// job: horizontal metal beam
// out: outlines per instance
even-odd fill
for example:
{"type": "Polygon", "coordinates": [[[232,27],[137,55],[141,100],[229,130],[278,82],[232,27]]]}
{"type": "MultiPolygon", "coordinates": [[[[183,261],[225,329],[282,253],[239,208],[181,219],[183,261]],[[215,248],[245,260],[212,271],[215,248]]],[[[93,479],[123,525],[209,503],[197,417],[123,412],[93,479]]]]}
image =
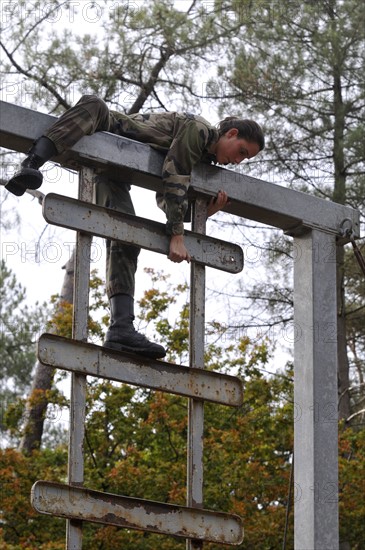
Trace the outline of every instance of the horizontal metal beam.
{"type": "Polygon", "coordinates": [[[243,539],[243,531],[241,519],[237,516],[208,510],[186,507],[106,493],[88,489],[44,481],[37,481],[33,486],[31,492],[31,504],[37,512],[66,518],[105,524],[136,530],[140,530],[184,538],[191,538],[203,541],[232,545],[239,545],[243,539]]]}
{"type": "MultiPolygon", "coordinates": [[[[120,241],[166,255],[168,254],[170,238],[166,234],[166,229],[164,224],[94,205],[64,196],[51,193],[46,195],[43,205],[43,217],[49,223],[89,234],[120,241]]],[[[203,265],[232,273],[237,273],[243,270],[243,252],[240,246],[214,238],[199,234],[186,231],[184,238],[192,260],[203,265]]]]}
{"type": "Polygon", "coordinates": [[[205,370],[201,368],[193,368],[173,364],[163,361],[153,360],[91,344],[65,338],[50,334],[44,334],[39,338],[38,349],[38,358],[41,363],[51,367],[107,379],[161,391],[235,407],[241,406],[243,401],[243,388],[241,380],[236,377],[205,370]]]}
{"type": "MultiPolygon", "coordinates": [[[[205,193],[208,189],[215,194],[221,189],[226,189],[232,204],[225,210],[235,215],[260,222],[284,230],[289,236],[299,236],[305,234],[310,230],[315,229],[337,235],[342,237],[342,225],[345,219],[352,228],[356,237],[360,236],[360,212],[349,207],[275,184],[220,168],[213,165],[205,166],[201,164],[194,170],[191,187],[198,193],[205,193]]],[[[344,244],[346,240],[342,238],[340,243],[344,244]]]]}
{"type": "MultiPolygon", "coordinates": [[[[193,171],[191,181],[191,191],[209,197],[214,196],[218,190],[224,188],[230,197],[230,202],[225,211],[279,228],[293,235],[303,234],[309,229],[316,229],[338,235],[344,219],[350,219],[355,238],[359,236],[360,229],[359,212],[349,207],[231,171],[223,168],[200,164],[193,171]]],[[[103,169],[113,177],[122,170],[126,170],[130,182],[149,189],[161,190],[161,177],[164,155],[148,145],[112,134],[103,132],[82,138],[72,150],[54,160],[65,166],[74,167],[88,164],[103,169]]],[[[55,117],[4,102],[0,102],[1,115],[0,120],[0,145],[12,150],[26,152],[34,139],[40,135],[55,121],[55,117]]]]}

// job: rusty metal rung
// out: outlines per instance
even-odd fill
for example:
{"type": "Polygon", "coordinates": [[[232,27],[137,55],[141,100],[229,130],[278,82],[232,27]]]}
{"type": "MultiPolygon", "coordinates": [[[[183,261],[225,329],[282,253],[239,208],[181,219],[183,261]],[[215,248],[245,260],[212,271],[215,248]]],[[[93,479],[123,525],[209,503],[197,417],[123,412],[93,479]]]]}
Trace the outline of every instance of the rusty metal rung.
{"type": "Polygon", "coordinates": [[[48,514],[70,519],[93,522],[185,538],[231,545],[239,545],[243,539],[243,531],[241,519],[237,516],[224,513],[145,500],[91,490],[83,488],[43,481],[37,481],[33,486],[31,492],[31,504],[38,513],[48,514]]]}
{"type": "Polygon", "coordinates": [[[162,361],[143,358],[132,354],[119,352],[91,344],[65,338],[50,334],[44,334],[39,338],[38,351],[38,357],[40,362],[51,367],[140,386],[193,398],[237,407],[241,405],[243,400],[243,389],[241,380],[237,377],[205,370],[201,368],[194,368],[177,365],[162,361]]]}
{"type": "MultiPolygon", "coordinates": [[[[43,204],[43,216],[48,223],[109,239],[117,240],[166,255],[168,254],[170,237],[166,235],[165,225],[151,220],[126,214],[61,195],[51,193],[45,196],[43,204]]],[[[232,273],[237,273],[243,270],[243,252],[240,246],[235,244],[200,234],[186,231],[184,235],[185,243],[193,261],[206,266],[232,273]]]]}

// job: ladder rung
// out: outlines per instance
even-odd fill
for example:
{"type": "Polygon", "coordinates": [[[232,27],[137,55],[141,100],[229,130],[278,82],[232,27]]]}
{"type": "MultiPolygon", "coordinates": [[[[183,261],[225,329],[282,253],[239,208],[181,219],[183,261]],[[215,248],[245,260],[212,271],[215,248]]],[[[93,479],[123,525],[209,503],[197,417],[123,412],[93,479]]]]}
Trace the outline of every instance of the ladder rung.
{"type": "Polygon", "coordinates": [[[31,502],[34,509],[38,512],[70,519],[83,520],[93,522],[185,538],[231,545],[239,545],[243,539],[243,531],[241,519],[234,515],[202,509],[186,507],[101,492],[84,488],[43,481],[38,481],[32,486],[31,497],[31,502]]]}
{"type": "Polygon", "coordinates": [[[238,407],[243,403],[243,386],[241,380],[237,377],[205,370],[201,368],[186,367],[162,361],[144,358],[136,355],[112,350],[104,347],[65,338],[50,334],[44,334],[39,338],[38,349],[38,357],[40,362],[45,365],[70,371],[153,389],[197,399],[238,407]]]}
{"type": "MultiPolygon", "coordinates": [[[[46,221],[51,224],[83,232],[108,239],[117,240],[166,255],[168,254],[169,244],[169,239],[165,231],[165,225],[154,221],[104,208],[96,205],[60,195],[52,193],[45,196],[43,204],[43,215],[46,221]]],[[[228,272],[237,273],[243,270],[243,251],[238,245],[200,234],[186,231],[184,235],[185,244],[193,261],[214,268],[228,272]]]]}

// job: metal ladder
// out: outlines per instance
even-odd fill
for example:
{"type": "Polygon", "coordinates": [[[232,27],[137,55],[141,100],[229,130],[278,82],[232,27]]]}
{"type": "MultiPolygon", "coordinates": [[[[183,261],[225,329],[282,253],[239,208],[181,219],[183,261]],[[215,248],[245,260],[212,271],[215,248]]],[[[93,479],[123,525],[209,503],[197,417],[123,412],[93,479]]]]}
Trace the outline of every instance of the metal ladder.
{"type": "Polygon", "coordinates": [[[108,210],[92,204],[95,171],[85,166],[80,172],[79,195],[78,200],[54,194],[46,195],[42,213],[49,223],[77,230],[76,244],[73,336],[71,340],[46,333],[40,337],[38,348],[39,359],[44,365],[71,371],[70,433],[69,442],[68,485],[39,481],[33,485],[31,499],[33,507],[39,512],[67,518],[66,550],[82,550],[82,521],[88,521],[147,531],[184,538],[188,550],[202,548],[204,541],[233,545],[241,544],[243,537],[242,521],[238,516],[205,510],[203,506],[203,452],[204,400],[232,406],[240,406],[243,398],[242,383],[238,378],[204,370],[205,280],[205,265],[235,273],[243,269],[243,253],[239,246],[205,236],[206,201],[198,198],[193,206],[193,232],[186,232],[185,240],[192,257],[190,295],[190,348],[189,367],[132,356],[87,343],[87,326],[89,295],[90,255],[93,235],[117,239],[166,254],[169,241],[162,224],[108,210]],[[182,395],[188,398],[187,507],[127,497],[90,490],[84,487],[84,461],[83,450],[87,375],[94,376],[182,395]]]}

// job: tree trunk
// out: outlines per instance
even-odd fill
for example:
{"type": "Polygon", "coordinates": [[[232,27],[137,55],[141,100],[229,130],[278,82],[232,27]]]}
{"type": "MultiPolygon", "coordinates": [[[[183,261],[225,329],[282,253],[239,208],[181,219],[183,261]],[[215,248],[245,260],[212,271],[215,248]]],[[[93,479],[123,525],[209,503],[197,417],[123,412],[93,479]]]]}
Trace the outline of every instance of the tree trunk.
{"type": "MultiPolygon", "coordinates": [[[[349,368],[349,363],[347,349],[346,326],[346,314],[344,280],[344,247],[340,245],[337,249],[337,328],[338,339],[337,341],[338,355],[338,390],[339,400],[338,404],[339,414],[339,418],[345,420],[350,417],[349,368]]],[[[340,60],[340,55],[336,51],[335,56],[339,64],[335,64],[333,73],[334,113],[334,145],[333,149],[334,169],[334,185],[333,200],[338,203],[345,204],[346,200],[346,176],[344,146],[345,116],[345,107],[343,102],[340,60]]],[[[333,47],[335,51],[336,46],[334,43],[333,47]]]]}
{"type": "MultiPolygon", "coordinates": [[[[24,432],[18,449],[25,454],[31,454],[32,451],[40,448],[43,433],[47,407],[49,402],[49,392],[52,387],[55,370],[38,362],[36,364],[35,374],[26,407],[24,432]]],[[[65,302],[71,304],[73,303],[74,267],[75,249],[64,267],[65,271],[64,279],[57,311],[58,314],[63,308],[65,302]]],[[[57,332],[54,326],[54,332],[57,332]]]]}
{"type": "Polygon", "coordinates": [[[344,282],[344,246],[338,246],[337,249],[337,343],[338,365],[338,404],[339,418],[346,421],[350,416],[351,412],[350,403],[350,391],[349,364],[347,348],[346,325],[345,295],[344,282]]]}

